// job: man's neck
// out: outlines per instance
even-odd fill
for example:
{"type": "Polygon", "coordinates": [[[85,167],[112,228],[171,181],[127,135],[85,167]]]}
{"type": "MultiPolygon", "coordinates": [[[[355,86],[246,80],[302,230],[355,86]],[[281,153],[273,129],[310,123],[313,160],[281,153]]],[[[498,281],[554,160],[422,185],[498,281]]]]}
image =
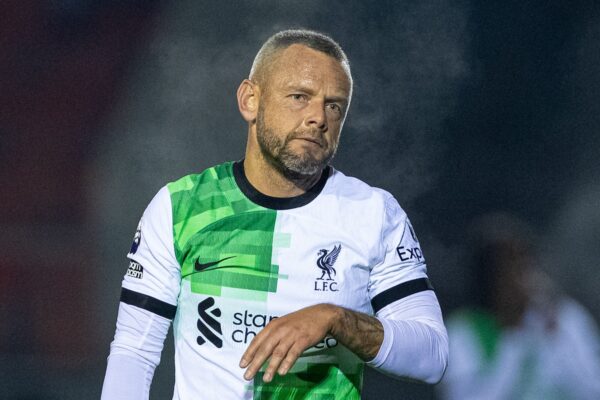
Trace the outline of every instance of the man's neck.
{"type": "Polygon", "coordinates": [[[246,177],[250,184],[258,191],[268,196],[282,198],[299,196],[305,193],[318,182],[323,171],[322,170],[315,174],[307,176],[303,175],[299,175],[285,174],[278,169],[261,156],[259,157],[253,157],[247,153],[244,162],[244,169],[246,177]]]}

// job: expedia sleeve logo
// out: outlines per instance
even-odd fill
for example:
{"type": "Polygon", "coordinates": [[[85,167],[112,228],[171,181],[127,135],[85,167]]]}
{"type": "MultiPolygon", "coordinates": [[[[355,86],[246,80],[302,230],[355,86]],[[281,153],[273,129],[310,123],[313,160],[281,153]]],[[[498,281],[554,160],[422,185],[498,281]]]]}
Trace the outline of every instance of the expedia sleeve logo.
{"type": "Polygon", "coordinates": [[[403,233],[399,244],[396,250],[399,257],[402,262],[413,261],[420,262],[424,261],[424,257],[421,250],[419,241],[409,220],[407,218],[405,225],[403,233]]]}

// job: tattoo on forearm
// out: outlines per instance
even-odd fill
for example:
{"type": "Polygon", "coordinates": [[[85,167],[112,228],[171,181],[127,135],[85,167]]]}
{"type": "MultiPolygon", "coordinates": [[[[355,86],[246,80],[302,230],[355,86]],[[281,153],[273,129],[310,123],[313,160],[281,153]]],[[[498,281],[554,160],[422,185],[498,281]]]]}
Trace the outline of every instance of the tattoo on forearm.
{"type": "Polygon", "coordinates": [[[332,335],[341,343],[356,354],[360,358],[365,361],[373,359],[377,354],[383,340],[383,327],[379,321],[375,318],[366,314],[352,311],[343,308],[339,323],[334,328],[332,335]]]}

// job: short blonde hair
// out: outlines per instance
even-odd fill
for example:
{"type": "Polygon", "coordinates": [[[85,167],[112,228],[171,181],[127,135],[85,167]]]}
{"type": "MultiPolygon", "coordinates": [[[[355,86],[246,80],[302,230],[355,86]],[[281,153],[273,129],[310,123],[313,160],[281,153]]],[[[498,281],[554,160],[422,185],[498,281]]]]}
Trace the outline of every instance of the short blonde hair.
{"type": "Polygon", "coordinates": [[[254,61],[251,68],[249,78],[259,84],[264,83],[265,75],[269,72],[269,68],[276,54],[294,44],[300,44],[329,55],[339,62],[347,74],[350,82],[351,93],[353,84],[349,61],[341,46],[330,37],[322,33],[310,30],[302,29],[291,29],[279,32],[271,36],[262,46],[255,57],[254,61]]]}

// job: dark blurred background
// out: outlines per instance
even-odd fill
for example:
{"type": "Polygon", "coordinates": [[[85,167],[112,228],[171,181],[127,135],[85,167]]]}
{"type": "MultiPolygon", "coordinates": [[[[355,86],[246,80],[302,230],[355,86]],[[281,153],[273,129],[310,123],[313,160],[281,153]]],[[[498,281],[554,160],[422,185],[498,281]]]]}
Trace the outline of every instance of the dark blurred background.
{"type": "MultiPolygon", "coordinates": [[[[497,2],[436,0],[414,1],[234,1],[230,2],[123,0],[5,0],[0,3],[0,399],[99,399],[107,355],[114,331],[121,280],[127,265],[125,257],[139,217],[156,191],[170,180],[243,155],[246,128],[237,110],[235,92],[262,42],[276,30],[303,26],[328,33],[342,44],[351,59],[355,83],[355,94],[334,166],[393,193],[411,217],[428,261],[429,271],[446,314],[469,302],[469,274],[463,261],[465,229],[473,217],[498,208],[514,213],[532,224],[540,234],[544,269],[598,318],[600,314],[600,244],[600,5],[594,1],[509,1],[497,2]]],[[[364,399],[434,398],[432,387],[398,382],[370,370],[365,379],[364,399]]],[[[171,399],[173,380],[173,344],[169,337],[154,382],[151,399],[171,399]]]]}

